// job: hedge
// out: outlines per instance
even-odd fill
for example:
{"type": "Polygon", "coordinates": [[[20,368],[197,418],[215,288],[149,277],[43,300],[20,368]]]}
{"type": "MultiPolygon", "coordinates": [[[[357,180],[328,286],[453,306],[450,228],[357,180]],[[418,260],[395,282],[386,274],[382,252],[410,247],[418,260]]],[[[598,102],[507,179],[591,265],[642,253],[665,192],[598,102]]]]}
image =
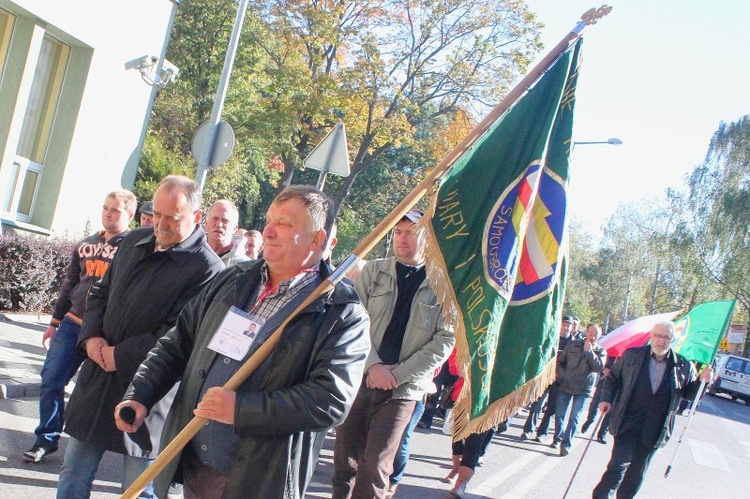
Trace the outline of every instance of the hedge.
{"type": "Polygon", "coordinates": [[[62,285],[75,242],[57,238],[44,238],[4,233],[0,238],[0,310],[9,310],[15,312],[50,313],[62,285]]]}

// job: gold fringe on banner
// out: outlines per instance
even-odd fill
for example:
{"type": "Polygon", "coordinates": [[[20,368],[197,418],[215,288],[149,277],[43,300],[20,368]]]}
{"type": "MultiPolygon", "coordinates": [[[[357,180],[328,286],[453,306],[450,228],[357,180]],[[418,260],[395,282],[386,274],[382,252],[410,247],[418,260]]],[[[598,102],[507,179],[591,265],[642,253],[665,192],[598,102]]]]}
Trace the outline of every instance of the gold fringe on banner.
{"type": "Polygon", "coordinates": [[[446,326],[453,329],[456,337],[456,362],[459,374],[464,380],[462,390],[450,416],[453,420],[452,432],[454,441],[461,440],[472,434],[486,431],[504,421],[514,414],[521,408],[537,400],[556,378],[556,356],[543,368],[541,373],[512,392],[491,404],[482,416],[471,420],[471,360],[463,315],[449,277],[449,272],[441,251],[437,243],[431,222],[436,210],[437,193],[434,193],[425,216],[420,220],[418,227],[424,230],[424,236],[427,278],[442,307],[446,326]]]}

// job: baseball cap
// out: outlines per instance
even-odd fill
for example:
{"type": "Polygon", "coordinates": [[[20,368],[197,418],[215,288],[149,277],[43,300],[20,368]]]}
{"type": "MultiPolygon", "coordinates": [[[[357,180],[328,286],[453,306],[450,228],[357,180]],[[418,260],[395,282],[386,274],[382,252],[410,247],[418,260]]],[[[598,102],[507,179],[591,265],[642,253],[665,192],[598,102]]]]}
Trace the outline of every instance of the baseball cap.
{"type": "Polygon", "coordinates": [[[411,209],[406,213],[402,219],[403,220],[404,218],[414,223],[416,223],[424,216],[424,212],[422,210],[416,209],[411,209]]]}
{"type": "Polygon", "coordinates": [[[149,215],[153,216],[153,203],[154,202],[150,201],[149,202],[143,203],[139,209],[140,213],[149,215]]]}
{"type": "Polygon", "coordinates": [[[573,323],[574,321],[572,317],[568,315],[566,315],[562,317],[562,322],[566,322],[573,323]]]}

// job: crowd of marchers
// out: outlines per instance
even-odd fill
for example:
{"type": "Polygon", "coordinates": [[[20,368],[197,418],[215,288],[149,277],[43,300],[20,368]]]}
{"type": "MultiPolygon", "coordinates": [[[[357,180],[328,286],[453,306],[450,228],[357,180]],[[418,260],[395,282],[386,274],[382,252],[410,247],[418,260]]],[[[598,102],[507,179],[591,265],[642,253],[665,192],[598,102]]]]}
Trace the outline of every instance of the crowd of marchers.
{"type": "MultiPolygon", "coordinates": [[[[40,420],[32,447],[20,455],[32,464],[57,451],[62,431],[69,435],[56,493],[59,499],[89,498],[100,459],[107,450],[123,455],[122,486],[145,498],[182,495],[186,498],[304,498],[328,430],[335,428],[332,486],[334,498],[394,498],[409,458],[409,443],[415,427],[429,428],[438,409],[446,409],[459,395],[462,383],[453,353],[455,340],[425,272],[423,212],[412,208],[393,227],[393,256],[353,266],[347,277],[328,280],[336,271],[330,260],[337,241],[333,202],[322,192],[309,186],[288,186],[270,203],[263,231],[239,229],[237,208],[230,200],[215,201],[203,216],[199,184],[185,177],[171,175],[160,182],[151,201],[139,206],[140,227],[129,229],[136,212],[136,197],[127,190],[115,190],[104,198],[101,230],[76,244],[43,343],[48,353],[41,373],[40,420]],[[196,416],[202,423],[151,483],[138,479],[155,458],[196,416]],[[238,372],[250,357],[258,359],[254,371],[238,380],[238,372]],[[79,369],[78,379],[66,408],[64,388],[79,369]]],[[[530,407],[521,438],[547,442],[551,421],[556,424],[549,444],[566,457],[587,400],[590,406],[583,430],[592,425],[598,410],[603,414],[597,440],[606,444],[607,432],[614,436],[612,457],[592,497],[632,497],[638,492],[652,455],[670,438],[679,401],[694,397],[699,381],[694,366],[669,348],[676,331],[670,321],[653,327],[650,345],[628,350],[618,359],[609,359],[598,341],[602,329],[594,323],[579,331],[577,319],[564,315],[560,332],[556,381],[530,407]]],[[[495,432],[507,429],[507,421],[494,429],[453,443],[447,493],[461,499],[495,432]]],[[[712,375],[709,367],[699,377],[705,381],[712,375]]]]}

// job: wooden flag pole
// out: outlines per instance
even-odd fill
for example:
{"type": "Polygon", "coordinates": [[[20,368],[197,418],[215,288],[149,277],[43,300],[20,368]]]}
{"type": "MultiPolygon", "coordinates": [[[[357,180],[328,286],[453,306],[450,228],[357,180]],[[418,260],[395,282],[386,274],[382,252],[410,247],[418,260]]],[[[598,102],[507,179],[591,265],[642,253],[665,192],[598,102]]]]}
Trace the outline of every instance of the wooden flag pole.
{"type": "MultiPolygon", "coordinates": [[[[323,294],[331,290],[345,275],[348,270],[368,253],[399,220],[421,199],[465,152],[543,76],[549,67],[577,41],[586,26],[594,24],[611,11],[611,7],[603,6],[598,9],[591,9],[585,13],[572,31],[550,51],[466,137],[427,175],[355,249],[327,280],[320,284],[274,332],[264,343],[222,387],[235,391],[272,352],[280,338],[285,326],[305,308],[323,294]]],[[[135,499],[197,433],[207,420],[195,416],[121,496],[124,499],[135,499]]]]}

